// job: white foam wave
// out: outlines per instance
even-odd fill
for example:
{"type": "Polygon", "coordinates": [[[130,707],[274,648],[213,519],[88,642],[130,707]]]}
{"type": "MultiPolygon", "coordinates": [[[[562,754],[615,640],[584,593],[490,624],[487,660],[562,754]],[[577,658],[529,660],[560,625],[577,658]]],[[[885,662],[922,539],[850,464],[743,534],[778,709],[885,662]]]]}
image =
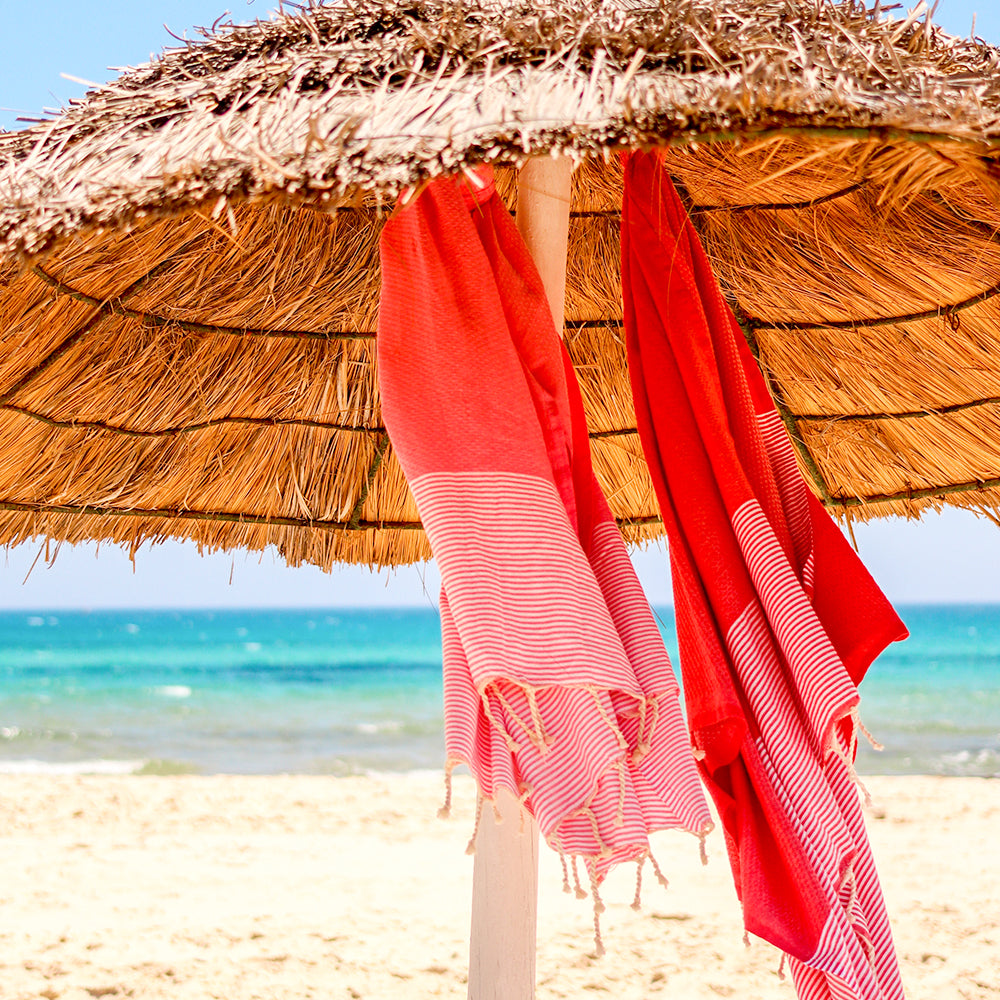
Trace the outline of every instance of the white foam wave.
{"type": "Polygon", "coordinates": [[[360,723],[356,725],[356,731],[365,735],[372,735],[385,732],[397,732],[401,730],[402,725],[399,721],[390,720],[380,723],[360,723]]]}
{"type": "Polygon", "coordinates": [[[192,693],[192,688],[186,685],[165,685],[153,688],[153,693],[162,697],[175,698],[182,699],[190,697],[192,693]]]}
{"type": "Polygon", "coordinates": [[[146,765],[146,760],[93,760],[69,762],[52,762],[28,759],[24,760],[0,761],[0,774],[17,775],[124,775],[134,774],[146,765]]]}
{"type": "Polygon", "coordinates": [[[945,766],[963,768],[975,767],[977,771],[971,773],[977,773],[979,769],[989,766],[995,767],[1000,766],[1000,753],[991,748],[982,748],[974,751],[968,749],[950,753],[945,753],[940,757],[945,766]]]}

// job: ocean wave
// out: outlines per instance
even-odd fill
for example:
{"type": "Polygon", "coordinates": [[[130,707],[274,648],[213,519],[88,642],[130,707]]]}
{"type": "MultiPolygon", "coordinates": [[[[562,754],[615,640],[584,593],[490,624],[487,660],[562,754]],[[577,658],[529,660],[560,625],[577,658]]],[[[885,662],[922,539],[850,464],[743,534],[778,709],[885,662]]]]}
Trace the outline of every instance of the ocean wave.
{"type": "Polygon", "coordinates": [[[403,728],[403,723],[395,720],[384,720],[386,721],[375,723],[371,722],[359,723],[354,727],[355,731],[364,735],[374,735],[389,732],[395,733],[400,732],[403,728]]]}
{"type": "Polygon", "coordinates": [[[59,624],[59,619],[54,616],[27,616],[26,623],[29,627],[56,626],[59,624]]]}
{"type": "Polygon", "coordinates": [[[896,775],[914,774],[963,777],[1000,778],[1000,747],[977,745],[953,747],[901,743],[895,746],[889,746],[884,752],[876,753],[864,746],[859,747],[857,764],[859,773],[896,775]]]}
{"type": "Polygon", "coordinates": [[[134,774],[145,768],[148,762],[144,759],[136,760],[90,760],[67,762],[54,762],[31,759],[0,761],[0,774],[15,775],[127,775],[134,774]]]}
{"type": "Polygon", "coordinates": [[[984,776],[994,777],[1000,774],[1000,752],[992,748],[982,748],[978,749],[967,749],[941,755],[942,773],[946,774],[984,776]]]}
{"type": "Polygon", "coordinates": [[[152,688],[152,693],[159,696],[168,698],[183,699],[189,698],[192,694],[192,687],[185,685],[164,685],[152,688]]]}

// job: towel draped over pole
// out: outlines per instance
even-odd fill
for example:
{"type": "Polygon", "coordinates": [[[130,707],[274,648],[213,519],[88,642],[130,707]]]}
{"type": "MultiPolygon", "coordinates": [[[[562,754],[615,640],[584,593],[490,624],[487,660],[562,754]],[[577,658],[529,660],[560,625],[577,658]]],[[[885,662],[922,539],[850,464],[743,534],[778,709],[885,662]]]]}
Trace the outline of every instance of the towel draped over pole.
{"type": "MultiPolygon", "coordinates": [[[[466,763],[477,780],[480,797],[493,804],[507,793],[530,809],[548,843],[576,868],[579,859],[593,899],[597,949],[601,952],[599,883],[613,863],[651,863],[648,833],[677,827],[703,837],[711,827],[667,653],[593,469],[581,394],[537,269],[486,171],[433,181],[409,198],[387,223],[381,241],[382,281],[378,351],[383,414],[433,547],[443,581],[440,599],[444,662],[445,740],[450,767],[466,763]]],[[[485,808],[481,823],[493,823],[492,807],[485,808]]]]}
{"type": "Polygon", "coordinates": [[[656,153],[632,153],[626,159],[622,225],[622,273],[629,360],[639,431],[668,534],[679,642],[689,721],[704,777],[720,812],[746,928],[784,949],[803,1000],[902,1000],[902,990],[885,909],[866,834],[853,772],[860,682],[873,659],[891,642],[907,637],[906,629],[833,521],[805,485],[785,430],[734,316],[725,302],[688,215],[656,153]]]}

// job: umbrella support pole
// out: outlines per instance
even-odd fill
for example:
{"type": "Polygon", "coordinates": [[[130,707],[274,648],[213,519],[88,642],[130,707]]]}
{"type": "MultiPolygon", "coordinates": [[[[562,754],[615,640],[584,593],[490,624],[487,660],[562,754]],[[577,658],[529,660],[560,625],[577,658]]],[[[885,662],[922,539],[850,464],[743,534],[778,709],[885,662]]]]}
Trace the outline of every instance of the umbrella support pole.
{"type": "MultiPolygon", "coordinates": [[[[497,796],[496,809],[500,822],[495,822],[487,803],[477,836],[474,868],[468,1000],[533,1000],[535,991],[538,837],[537,825],[509,792],[501,791],[497,796]]],[[[571,161],[541,157],[529,160],[520,170],[516,222],[540,273],[557,328],[562,334],[570,199],[571,161]]]]}
{"type": "Polygon", "coordinates": [[[535,995],[535,953],[537,896],[538,831],[535,821],[526,813],[521,827],[521,804],[507,790],[499,790],[495,803],[500,821],[496,822],[490,804],[485,804],[477,835],[474,868],[468,1000],[532,1000],[535,995]]]}

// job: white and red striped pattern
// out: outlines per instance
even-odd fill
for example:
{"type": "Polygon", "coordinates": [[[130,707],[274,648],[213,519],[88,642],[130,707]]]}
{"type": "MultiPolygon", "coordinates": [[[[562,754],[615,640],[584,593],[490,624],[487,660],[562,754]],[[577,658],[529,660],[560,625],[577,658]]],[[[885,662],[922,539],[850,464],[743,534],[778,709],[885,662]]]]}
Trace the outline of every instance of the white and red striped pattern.
{"type": "Polygon", "coordinates": [[[907,634],[903,625],[802,479],[789,440],[754,360],[723,297],[690,221],[656,154],[632,154],[626,158],[622,224],[623,299],[630,368],[639,432],[670,541],[681,662],[694,744],[703,752],[702,773],[719,807],[746,927],[787,951],[800,995],[811,1000],[900,1000],[902,992],[888,921],[865,832],[853,775],[854,722],[860,678],[884,645],[907,634]]]}
{"type": "Polygon", "coordinates": [[[643,856],[649,830],[674,827],[702,833],[709,821],[678,700],[678,684],[616,525],[608,521],[595,529],[590,562],[582,550],[552,483],[532,477],[474,472],[426,474],[410,482],[442,574],[446,743],[448,758],[469,764],[487,798],[504,786],[517,796],[530,789],[528,802],[544,836],[567,852],[596,859],[598,872],[619,861],[643,856]],[[633,759],[644,736],[640,713],[651,713],[654,699],[658,714],[646,752],[633,759]],[[538,740],[529,696],[533,695],[547,747],[538,740]]]}
{"type": "MultiPolygon", "coordinates": [[[[893,955],[891,934],[864,826],[856,782],[846,758],[849,748],[838,744],[818,753],[813,723],[803,718],[802,705],[794,697],[773,641],[773,633],[758,604],[751,604],[731,628],[726,641],[749,704],[753,707],[758,734],[753,745],[790,819],[830,906],[823,934],[814,954],[805,959],[788,958],[801,997],[839,996],[831,984],[827,994],[820,987],[826,976],[834,977],[843,997],[903,998],[902,988],[893,955]],[[882,969],[876,974],[870,955],[881,956],[882,969]]],[[[830,738],[840,740],[835,729],[830,738]]]]}
{"type": "MultiPolygon", "coordinates": [[[[787,673],[773,679],[796,694],[804,711],[798,723],[807,725],[813,738],[814,752],[818,758],[833,748],[834,724],[849,715],[859,702],[857,688],[832,644],[800,579],[792,569],[759,504],[751,498],[731,516],[733,529],[745,559],[747,569],[771,633],[769,640],[779,648],[787,673]]],[[[761,699],[766,700],[770,687],[759,691],[761,699]]],[[[811,528],[803,536],[811,539],[811,528]]]]}
{"type": "Polygon", "coordinates": [[[680,708],[678,683],[618,530],[591,469],[588,434],[576,378],[554,327],[539,276],[486,171],[477,190],[454,178],[435,181],[387,223],[382,236],[382,292],[378,345],[382,413],[441,571],[446,744],[449,761],[468,764],[485,798],[506,787],[529,807],[546,839],[561,852],[582,856],[597,880],[616,862],[646,858],[649,830],[676,826],[702,835],[712,826],[680,708]]]}
{"type": "Polygon", "coordinates": [[[812,595],[815,561],[811,543],[812,533],[810,521],[809,498],[808,490],[800,472],[787,431],[778,413],[772,408],[756,415],[762,442],[774,474],[775,483],[780,495],[784,516],[796,548],[797,565],[801,567],[800,573],[802,586],[808,595],[812,595]]]}

